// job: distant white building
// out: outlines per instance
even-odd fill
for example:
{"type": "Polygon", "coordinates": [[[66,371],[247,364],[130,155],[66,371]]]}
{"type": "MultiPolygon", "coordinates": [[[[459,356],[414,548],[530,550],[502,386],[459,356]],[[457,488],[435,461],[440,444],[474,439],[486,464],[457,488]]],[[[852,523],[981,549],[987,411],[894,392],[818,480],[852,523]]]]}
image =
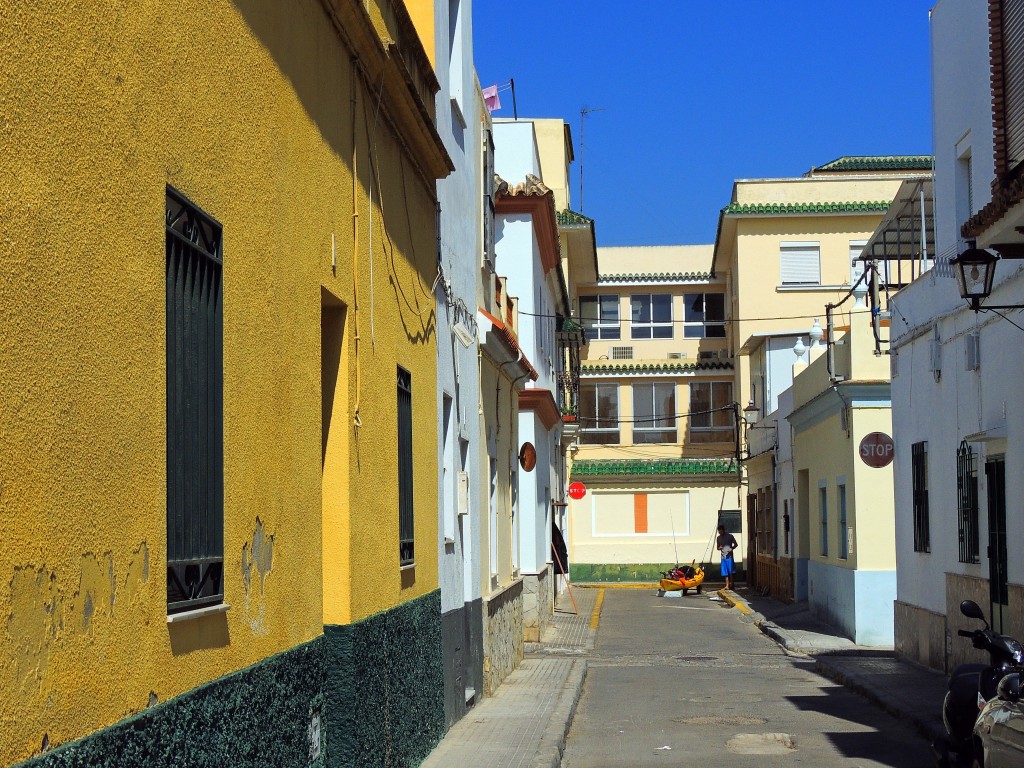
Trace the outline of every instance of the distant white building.
{"type": "Polygon", "coordinates": [[[1023,55],[1018,42],[1024,29],[1018,17],[995,12],[1007,3],[984,4],[969,0],[939,0],[931,14],[937,268],[900,292],[893,300],[892,339],[892,376],[897,524],[897,590],[895,629],[897,653],[944,671],[974,655],[969,644],[955,634],[967,624],[957,610],[961,599],[972,598],[984,608],[996,630],[1019,636],[1024,632],[1024,563],[1021,559],[1024,523],[1017,501],[1024,496],[1024,410],[1017,406],[1024,360],[1017,352],[1024,341],[1024,316],[1017,310],[975,313],[960,296],[949,260],[974,246],[1001,251],[992,296],[981,305],[1014,305],[1024,301],[1024,281],[1019,260],[1024,250],[1024,197],[1019,181],[1024,143],[1011,117],[1024,107],[1024,101],[1005,87],[1009,74],[1002,57],[1023,55]],[[1001,39],[996,59],[990,58],[990,39],[1001,39]]]}
{"type": "Polygon", "coordinates": [[[525,356],[532,361],[538,376],[525,382],[519,397],[518,429],[520,449],[519,461],[509,467],[516,497],[513,551],[523,583],[523,627],[526,641],[537,641],[554,608],[554,578],[551,529],[554,508],[564,497],[565,463],[562,448],[562,388],[558,375],[562,367],[558,335],[561,320],[570,315],[569,298],[562,266],[554,187],[564,186],[569,152],[562,120],[495,121],[495,174],[503,181],[495,195],[495,253],[497,269],[507,275],[509,292],[518,299],[518,340],[525,356]],[[552,188],[544,182],[542,174],[553,177],[552,188]]]}

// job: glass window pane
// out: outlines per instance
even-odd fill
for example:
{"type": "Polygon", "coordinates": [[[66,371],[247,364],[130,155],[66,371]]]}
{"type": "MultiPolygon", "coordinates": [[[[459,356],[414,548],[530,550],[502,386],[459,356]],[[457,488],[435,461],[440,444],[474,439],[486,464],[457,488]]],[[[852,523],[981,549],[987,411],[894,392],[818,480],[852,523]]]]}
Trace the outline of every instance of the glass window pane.
{"type": "Polygon", "coordinates": [[[631,315],[633,323],[650,323],[650,296],[645,295],[641,296],[631,296],[631,315]]]}
{"type": "Polygon", "coordinates": [[[606,323],[617,323],[619,319],[619,311],[618,296],[614,295],[604,295],[600,297],[600,308],[602,321],[606,323]]]}
{"type": "Polygon", "coordinates": [[[672,321],[672,296],[668,294],[659,294],[651,296],[652,310],[652,320],[656,323],[666,323],[672,321]]]}
{"type": "Polygon", "coordinates": [[[656,413],[660,418],[658,422],[658,426],[674,430],[675,424],[675,384],[664,383],[662,384],[657,384],[655,389],[656,399],[656,413]]]}
{"type": "Polygon", "coordinates": [[[704,318],[704,294],[690,294],[684,297],[685,313],[684,318],[686,322],[702,322],[704,318]]]}
{"type": "Polygon", "coordinates": [[[652,326],[650,338],[665,339],[671,339],[673,330],[671,325],[665,325],[661,326],[652,326]]]}
{"type": "Polygon", "coordinates": [[[633,386],[633,416],[635,420],[636,428],[649,428],[653,426],[653,421],[645,421],[654,417],[653,391],[650,384],[637,384],[633,386]]]}
{"type": "MultiPolygon", "coordinates": [[[[595,417],[597,413],[596,404],[596,390],[594,386],[582,385],[579,391],[579,406],[580,416],[584,418],[591,418],[595,417]]],[[[585,422],[583,425],[585,427],[590,425],[585,422]]]]}
{"type": "Polygon", "coordinates": [[[725,299],[724,294],[707,294],[704,298],[704,309],[705,321],[709,322],[716,321],[724,321],[725,317],[725,299]]]}

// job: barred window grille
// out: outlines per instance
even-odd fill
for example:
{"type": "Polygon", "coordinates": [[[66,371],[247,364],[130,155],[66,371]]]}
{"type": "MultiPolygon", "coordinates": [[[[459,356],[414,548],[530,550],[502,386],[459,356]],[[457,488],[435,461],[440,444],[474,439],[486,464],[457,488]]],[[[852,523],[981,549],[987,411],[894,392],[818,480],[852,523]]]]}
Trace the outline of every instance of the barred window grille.
{"type": "Polygon", "coordinates": [[[411,373],[399,367],[397,371],[398,459],[399,554],[401,566],[414,564],[413,447],[411,373]]]}
{"type": "Polygon", "coordinates": [[[964,441],[960,445],[957,455],[958,534],[959,540],[959,561],[963,563],[980,563],[979,517],[979,508],[977,460],[970,445],[964,441]]]}
{"type": "Polygon", "coordinates": [[[166,187],[166,296],[167,484],[167,609],[169,614],[223,602],[223,526],[223,347],[222,226],[171,187],[166,187]]]}
{"type": "Polygon", "coordinates": [[[929,506],[927,467],[927,440],[912,444],[912,459],[911,466],[912,472],[914,551],[930,553],[929,506]]]}

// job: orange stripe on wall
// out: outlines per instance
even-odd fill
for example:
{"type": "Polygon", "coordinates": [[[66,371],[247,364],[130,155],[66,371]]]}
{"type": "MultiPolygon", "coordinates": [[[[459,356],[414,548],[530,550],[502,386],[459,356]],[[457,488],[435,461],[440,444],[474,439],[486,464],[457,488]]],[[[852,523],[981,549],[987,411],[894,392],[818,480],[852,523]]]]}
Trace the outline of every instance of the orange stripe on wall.
{"type": "Polygon", "coordinates": [[[635,533],[648,533],[647,498],[647,494],[634,494],[634,509],[635,533]]]}

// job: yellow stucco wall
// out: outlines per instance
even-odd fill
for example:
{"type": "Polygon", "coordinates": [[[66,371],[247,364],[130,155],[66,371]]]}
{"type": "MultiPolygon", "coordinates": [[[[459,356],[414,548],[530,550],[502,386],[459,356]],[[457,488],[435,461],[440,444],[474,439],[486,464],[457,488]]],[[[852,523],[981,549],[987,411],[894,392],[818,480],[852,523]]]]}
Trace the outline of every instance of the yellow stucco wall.
{"type": "Polygon", "coordinates": [[[436,588],[435,353],[433,342],[434,207],[432,186],[417,176],[383,118],[375,124],[373,104],[319,2],[282,5],[263,1],[179,6],[172,15],[159,3],[96,3],[74,8],[12,6],[0,11],[0,48],[8,73],[0,180],[5,200],[0,235],[6,269],[0,271],[0,433],[5,447],[0,456],[0,672],[0,763],[9,763],[38,750],[44,732],[52,745],[78,737],[145,707],[153,691],[161,701],[319,635],[324,622],[354,621],[436,588]],[[224,394],[226,614],[169,626],[166,622],[164,185],[171,184],[224,225],[224,394]],[[415,435],[431,434],[415,457],[417,564],[413,575],[398,572],[395,452],[395,365],[413,371],[415,435]],[[331,477],[321,477],[321,286],[348,309],[328,335],[341,360],[330,440],[331,477]],[[372,132],[382,189],[369,204],[367,157],[372,132]],[[352,269],[354,211],[358,217],[358,275],[352,269]],[[359,180],[352,184],[353,129],[358,144],[359,180]],[[374,213],[373,288],[369,277],[371,209],[374,213]],[[353,429],[351,411],[358,399],[362,427],[353,429]]]}
{"type": "MultiPolygon", "coordinates": [[[[823,400],[831,402],[832,414],[812,426],[794,431],[794,468],[806,471],[809,484],[808,504],[800,512],[806,512],[810,533],[810,554],[813,559],[856,570],[891,570],[895,568],[895,527],[893,465],[876,469],[864,463],[859,454],[860,441],[870,432],[892,433],[891,409],[883,405],[874,406],[860,405],[849,409],[849,429],[843,429],[840,415],[841,403],[833,391],[826,364],[825,348],[809,352],[809,364],[794,367],[794,409],[799,417],[799,408],[812,407],[823,400]],[[838,523],[839,519],[837,479],[845,477],[848,527],[853,529],[852,548],[847,559],[839,559],[838,523]],[[823,559],[820,554],[820,483],[825,482],[828,496],[829,554],[823,559]]],[[[875,355],[870,323],[864,315],[855,315],[850,331],[840,337],[841,344],[836,345],[836,371],[848,381],[886,385],[889,379],[888,356],[875,355]],[[850,370],[857,375],[851,379],[850,370]]],[[[849,402],[853,395],[844,395],[844,402],[849,402]]]]}

